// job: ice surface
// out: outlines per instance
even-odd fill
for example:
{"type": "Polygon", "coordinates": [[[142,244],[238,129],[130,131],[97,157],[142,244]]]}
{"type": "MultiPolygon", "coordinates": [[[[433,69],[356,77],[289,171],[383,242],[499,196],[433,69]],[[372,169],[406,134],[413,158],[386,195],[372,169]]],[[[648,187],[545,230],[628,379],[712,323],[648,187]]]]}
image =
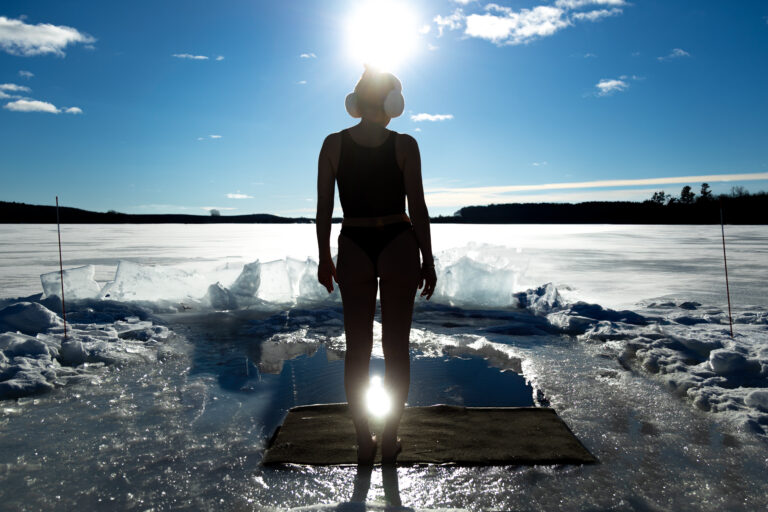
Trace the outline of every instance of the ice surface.
{"type": "MultiPolygon", "coordinates": [[[[95,268],[92,264],[84,266],[63,270],[65,300],[94,298],[99,296],[102,288],[94,279],[95,273],[95,268]]],[[[42,274],[40,277],[42,283],[44,296],[48,297],[53,296],[61,297],[61,273],[57,271],[42,274]]]]}
{"type": "MultiPolygon", "coordinates": [[[[0,418],[0,500],[9,508],[135,508],[214,507],[325,510],[347,501],[354,485],[354,469],[322,469],[269,473],[258,467],[264,441],[284,409],[301,400],[343,400],[343,390],[327,387],[342,378],[345,341],[340,303],[317,284],[313,227],[177,226],[78,226],[81,243],[68,261],[95,264],[97,283],[114,281],[108,298],[81,298],[68,307],[69,339],[64,341],[56,297],[12,299],[13,293],[39,293],[38,275],[57,269],[56,258],[40,265],[35,242],[25,254],[0,252],[0,308],[0,351],[0,399],[0,418]],[[71,436],[50,436],[50,432],[77,432],[79,443],[71,444],[71,436]],[[22,317],[22,332],[7,321],[22,317]]],[[[428,303],[418,298],[411,343],[415,357],[428,359],[439,377],[449,358],[484,358],[495,370],[520,372],[535,387],[537,405],[551,404],[602,463],[590,468],[491,468],[481,471],[456,468],[398,469],[402,502],[419,510],[453,506],[473,510],[754,510],[764,506],[768,412],[768,300],[764,292],[768,231],[763,227],[725,227],[736,242],[729,251],[735,337],[730,338],[722,272],[719,227],[711,237],[706,226],[435,226],[434,237],[441,291],[428,303]]],[[[468,376],[446,394],[487,390],[489,370],[468,376]]],[[[368,508],[378,509],[387,491],[375,469],[368,508]]],[[[34,241],[35,228],[0,227],[0,236],[34,241]]],[[[380,357],[380,324],[376,321],[374,352],[380,357]]]]}

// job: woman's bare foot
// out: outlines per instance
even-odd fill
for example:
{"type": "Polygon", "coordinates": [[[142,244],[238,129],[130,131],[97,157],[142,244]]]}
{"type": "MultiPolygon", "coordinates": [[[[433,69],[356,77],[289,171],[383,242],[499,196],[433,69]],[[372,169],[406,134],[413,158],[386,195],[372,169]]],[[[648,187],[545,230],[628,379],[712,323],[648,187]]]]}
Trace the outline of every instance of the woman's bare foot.
{"type": "Polygon", "coordinates": [[[382,454],[381,458],[382,464],[395,464],[398,455],[402,450],[402,446],[400,438],[394,438],[393,440],[387,441],[382,441],[382,454]]]}
{"type": "Polygon", "coordinates": [[[377,449],[377,440],[375,434],[368,439],[364,438],[358,442],[358,466],[369,466],[373,465],[377,449]]]}

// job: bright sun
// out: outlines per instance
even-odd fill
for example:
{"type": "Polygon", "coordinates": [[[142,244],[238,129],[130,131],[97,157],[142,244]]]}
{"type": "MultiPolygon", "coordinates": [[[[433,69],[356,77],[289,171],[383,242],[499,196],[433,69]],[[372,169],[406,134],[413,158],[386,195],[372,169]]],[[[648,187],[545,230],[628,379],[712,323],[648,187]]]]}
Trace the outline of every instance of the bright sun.
{"type": "Polygon", "coordinates": [[[414,12],[404,2],[381,0],[366,0],[355,7],[346,23],[347,43],[351,57],[355,61],[385,71],[393,71],[414,53],[418,36],[418,29],[414,12]]]}

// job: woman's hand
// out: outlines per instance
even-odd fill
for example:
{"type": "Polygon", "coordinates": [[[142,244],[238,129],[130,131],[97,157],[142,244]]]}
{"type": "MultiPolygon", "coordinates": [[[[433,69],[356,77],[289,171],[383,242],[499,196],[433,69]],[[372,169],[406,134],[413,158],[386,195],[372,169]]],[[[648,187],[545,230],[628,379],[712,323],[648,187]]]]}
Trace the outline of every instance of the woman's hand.
{"type": "Polygon", "coordinates": [[[430,299],[434,292],[436,285],[437,279],[434,265],[422,265],[421,270],[421,275],[419,289],[424,288],[420,295],[428,300],[430,299]]]}
{"type": "Polygon", "coordinates": [[[334,289],[333,282],[335,279],[337,281],[336,269],[332,259],[322,259],[318,266],[318,281],[327,289],[329,293],[332,293],[334,289]]]}

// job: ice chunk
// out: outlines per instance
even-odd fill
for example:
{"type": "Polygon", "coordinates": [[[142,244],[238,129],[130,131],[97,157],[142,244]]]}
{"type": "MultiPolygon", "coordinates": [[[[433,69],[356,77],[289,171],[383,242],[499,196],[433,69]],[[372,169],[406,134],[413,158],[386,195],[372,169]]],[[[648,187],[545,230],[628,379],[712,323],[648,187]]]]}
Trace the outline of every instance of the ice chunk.
{"type": "Polygon", "coordinates": [[[144,265],[128,261],[120,260],[114,281],[104,287],[103,297],[123,301],[135,300],[139,301],[173,300],[191,297],[202,297],[206,292],[208,284],[203,276],[194,271],[188,271],[177,267],[144,265]]]}
{"type": "Polygon", "coordinates": [[[745,398],[745,403],[747,406],[755,408],[764,412],[768,412],[768,390],[757,390],[749,393],[745,398]]]}
{"type": "Polygon", "coordinates": [[[59,358],[62,364],[73,366],[76,366],[86,362],[88,358],[88,354],[83,345],[83,343],[77,340],[69,340],[69,341],[62,343],[59,358]]]}
{"type": "MultiPolygon", "coordinates": [[[[95,298],[99,296],[101,292],[101,286],[94,280],[95,268],[92,264],[85,266],[64,270],[63,274],[64,280],[64,290],[65,300],[72,299],[80,299],[95,298]]],[[[40,276],[45,297],[57,296],[61,297],[61,276],[59,271],[44,273],[40,276]]]]}
{"type": "Polygon", "coordinates": [[[538,315],[543,315],[559,309],[564,306],[564,302],[555,286],[551,283],[549,283],[534,289],[530,289],[524,292],[516,293],[514,296],[518,303],[518,307],[525,308],[538,315]]]}
{"type": "Polygon", "coordinates": [[[55,313],[38,303],[20,302],[6,307],[0,310],[0,332],[5,331],[19,331],[25,334],[34,335],[38,333],[47,331],[48,329],[62,325],[63,321],[55,313]]]}
{"type": "MultiPolygon", "coordinates": [[[[245,265],[242,271],[230,288],[229,290],[236,300],[237,304],[248,304],[256,299],[261,283],[261,263],[257,259],[256,261],[245,265]]],[[[214,300],[220,299],[220,296],[215,296],[214,300]]],[[[217,294],[216,290],[212,293],[217,294]]]]}
{"type": "Polygon", "coordinates": [[[512,296],[517,284],[517,274],[513,270],[496,268],[473,260],[465,256],[443,269],[439,269],[437,287],[435,292],[436,298],[447,302],[452,305],[457,304],[470,304],[475,307],[489,306],[494,307],[508,307],[516,305],[517,300],[512,296]]]}
{"type": "Polygon", "coordinates": [[[742,354],[728,349],[718,349],[711,352],[709,358],[709,366],[714,372],[720,375],[754,373],[760,371],[760,366],[758,362],[747,358],[742,354]]]}
{"type": "Polygon", "coordinates": [[[0,334],[0,350],[8,359],[19,356],[25,356],[32,357],[42,355],[47,355],[56,356],[57,352],[43,341],[33,337],[21,334],[11,333],[0,334]]]}
{"type": "Polygon", "coordinates": [[[233,293],[218,282],[209,286],[205,299],[210,305],[213,308],[217,310],[229,310],[237,308],[237,301],[233,293]]]}

